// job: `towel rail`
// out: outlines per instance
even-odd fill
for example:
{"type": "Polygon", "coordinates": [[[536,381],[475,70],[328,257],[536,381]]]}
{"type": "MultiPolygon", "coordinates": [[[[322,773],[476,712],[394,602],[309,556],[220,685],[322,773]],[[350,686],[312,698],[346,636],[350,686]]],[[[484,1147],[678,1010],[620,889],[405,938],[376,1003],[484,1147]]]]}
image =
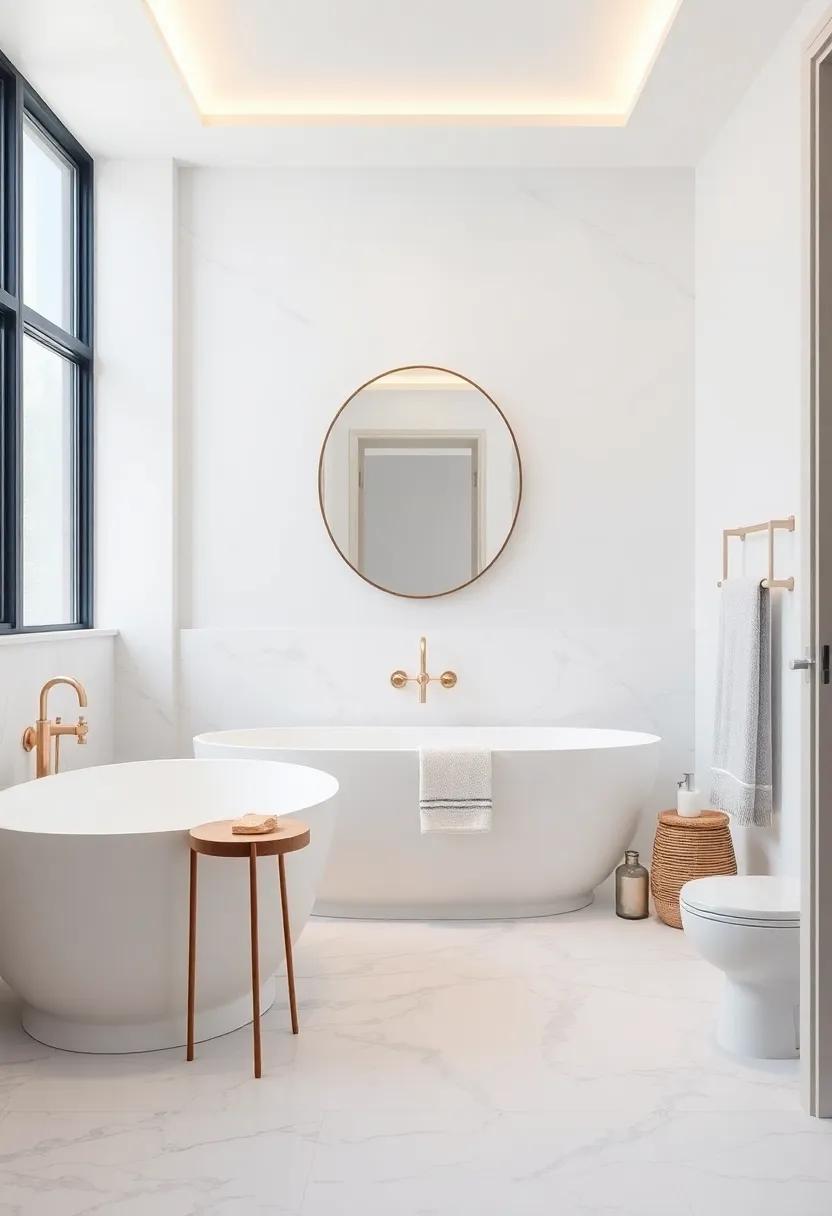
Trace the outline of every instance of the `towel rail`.
{"type": "Polygon", "coordinates": [[[729,559],[729,539],[736,536],[744,541],[748,534],[763,532],[768,532],[768,577],[762,580],[762,585],[768,588],[782,588],[790,591],[794,590],[794,578],[776,579],[774,572],[774,534],[776,530],[795,531],[795,519],[793,515],[786,518],[768,520],[757,524],[725,529],[722,535],[722,562],[723,576],[718,586],[728,579],[729,559]]]}

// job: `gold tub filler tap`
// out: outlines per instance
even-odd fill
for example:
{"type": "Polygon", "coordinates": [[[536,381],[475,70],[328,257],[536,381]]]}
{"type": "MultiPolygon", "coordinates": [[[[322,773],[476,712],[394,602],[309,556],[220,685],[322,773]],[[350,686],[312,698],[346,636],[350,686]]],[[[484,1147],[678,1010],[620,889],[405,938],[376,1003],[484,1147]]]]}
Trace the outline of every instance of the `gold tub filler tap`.
{"type": "Polygon", "coordinates": [[[85,688],[76,678],[65,676],[58,676],[47,681],[40,690],[38,721],[23,732],[22,745],[26,752],[36,750],[36,778],[53,775],[58,770],[60,741],[61,736],[74,735],[78,745],[86,744],[88,727],[85,717],[80,714],[77,724],[73,726],[63,724],[59,715],[53,721],[47,718],[48,695],[53,687],[64,684],[73,688],[77,695],[80,709],[88,705],[85,688]],[[53,737],[55,741],[53,750],[52,743],[53,737]]]}
{"type": "Polygon", "coordinates": [[[457,676],[455,672],[449,670],[444,672],[438,677],[430,676],[427,671],[427,645],[425,637],[420,637],[420,671],[418,676],[408,676],[405,671],[398,669],[391,674],[390,683],[397,689],[403,689],[408,682],[416,682],[419,687],[419,700],[422,704],[426,703],[428,685],[432,682],[439,682],[443,688],[452,689],[457,683],[457,676]]]}

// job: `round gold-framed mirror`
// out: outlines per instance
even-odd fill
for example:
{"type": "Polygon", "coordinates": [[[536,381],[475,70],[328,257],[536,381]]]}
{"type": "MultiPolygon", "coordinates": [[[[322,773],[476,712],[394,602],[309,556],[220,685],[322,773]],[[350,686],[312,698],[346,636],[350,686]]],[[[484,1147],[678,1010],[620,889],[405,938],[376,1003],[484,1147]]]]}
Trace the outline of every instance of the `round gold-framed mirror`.
{"type": "Polygon", "coordinates": [[[502,409],[484,389],[466,375],[433,365],[408,365],[380,373],[357,388],[339,408],[328,428],[320,452],[318,475],[319,504],[326,529],[339,555],[362,579],[383,591],[406,598],[427,599],[449,594],[479,579],[500,557],[516,526],[522,494],[522,464],[516,437],[502,409]]]}

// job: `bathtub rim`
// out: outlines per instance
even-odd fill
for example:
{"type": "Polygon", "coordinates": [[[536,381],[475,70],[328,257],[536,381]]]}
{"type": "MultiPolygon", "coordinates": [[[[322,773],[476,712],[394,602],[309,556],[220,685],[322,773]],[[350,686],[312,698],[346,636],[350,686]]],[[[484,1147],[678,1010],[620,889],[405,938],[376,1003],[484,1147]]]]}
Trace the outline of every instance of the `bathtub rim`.
{"type": "Polygon", "coordinates": [[[615,727],[548,726],[418,725],[395,726],[382,724],[356,726],[270,726],[244,727],[200,732],[192,737],[194,753],[202,747],[201,758],[210,759],[206,752],[212,749],[253,753],[312,753],[417,754],[421,746],[419,736],[428,739],[427,746],[439,746],[429,737],[446,733],[451,744],[454,736],[468,737],[464,746],[482,746],[494,754],[514,755],[626,750],[635,747],[656,746],[662,742],[661,735],[615,727]],[[518,743],[523,732],[584,736],[586,742],[581,746],[554,747],[545,743],[523,746],[509,745],[515,731],[518,743]],[[380,746],[371,742],[358,747],[360,734],[369,733],[391,736],[413,736],[395,744],[380,746]],[[509,736],[504,746],[476,739],[477,732],[497,732],[509,736]],[[297,738],[266,742],[252,741],[252,737],[296,733],[297,738]],[[326,740],[326,733],[331,733],[332,739],[326,740]],[[606,736],[607,742],[599,741],[606,736]]]}
{"type": "MultiPolygon", "coordinates": [[[[183,769],[215,763],[220,757],[180,757],[130,761],[118,761],[66,771],[35,780],[21,782],[0,790],[0,833],[55,839],[65,837],[116,839],[184,834],[206,819],[187,815],[184,808],[182,814],[187,821],[161,827],[142,827],[127,825],[118,830],[118,824],[107,825],[106,829],[61,829],[61,825],[46,827],[4,822],[6,801],[13,804],[28,797],[40,798],[56,790],[56,782],[69,787],[93,781],[93,774],[106,770],[140,770],[174,768],[183,769]]],[[[331,801],[339,792],[339,783],[336,777],[322,769],[289,761],[278,761],[284,769],[302,770],[323,779],[329,792],[294,809],[278,812],[278,816],[296,816],[331,801]]],[[[259,764],[256,759],[240,757],[222,757],[223,764],[245,766],[259,764]]],[[[76,797],[83,796],[83,790],[74,792],[76,797]]]]}

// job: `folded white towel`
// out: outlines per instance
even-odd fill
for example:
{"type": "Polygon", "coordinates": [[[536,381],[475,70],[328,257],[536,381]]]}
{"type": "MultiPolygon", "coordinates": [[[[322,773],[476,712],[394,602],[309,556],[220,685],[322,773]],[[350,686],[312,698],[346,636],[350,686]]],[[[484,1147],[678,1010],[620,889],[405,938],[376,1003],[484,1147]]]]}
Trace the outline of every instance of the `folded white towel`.
{"type": "Polygon", "coordinates": [[[491,830],[492,800],[491,752],[483,749],[460,749],[452,751],[420,749],[420,821],[422,833],[486,832],[491,830]]]}
{"type": "Polygon", "coordinates": [[[722,587],[722,612],[718,654],[716,716],[713,747],[711,801],[712,807],[729,812],[739,825],[768,826],[772,818],[771,659],[770,612],[769,591],[752,579],[730,579],[722,587]]]}

